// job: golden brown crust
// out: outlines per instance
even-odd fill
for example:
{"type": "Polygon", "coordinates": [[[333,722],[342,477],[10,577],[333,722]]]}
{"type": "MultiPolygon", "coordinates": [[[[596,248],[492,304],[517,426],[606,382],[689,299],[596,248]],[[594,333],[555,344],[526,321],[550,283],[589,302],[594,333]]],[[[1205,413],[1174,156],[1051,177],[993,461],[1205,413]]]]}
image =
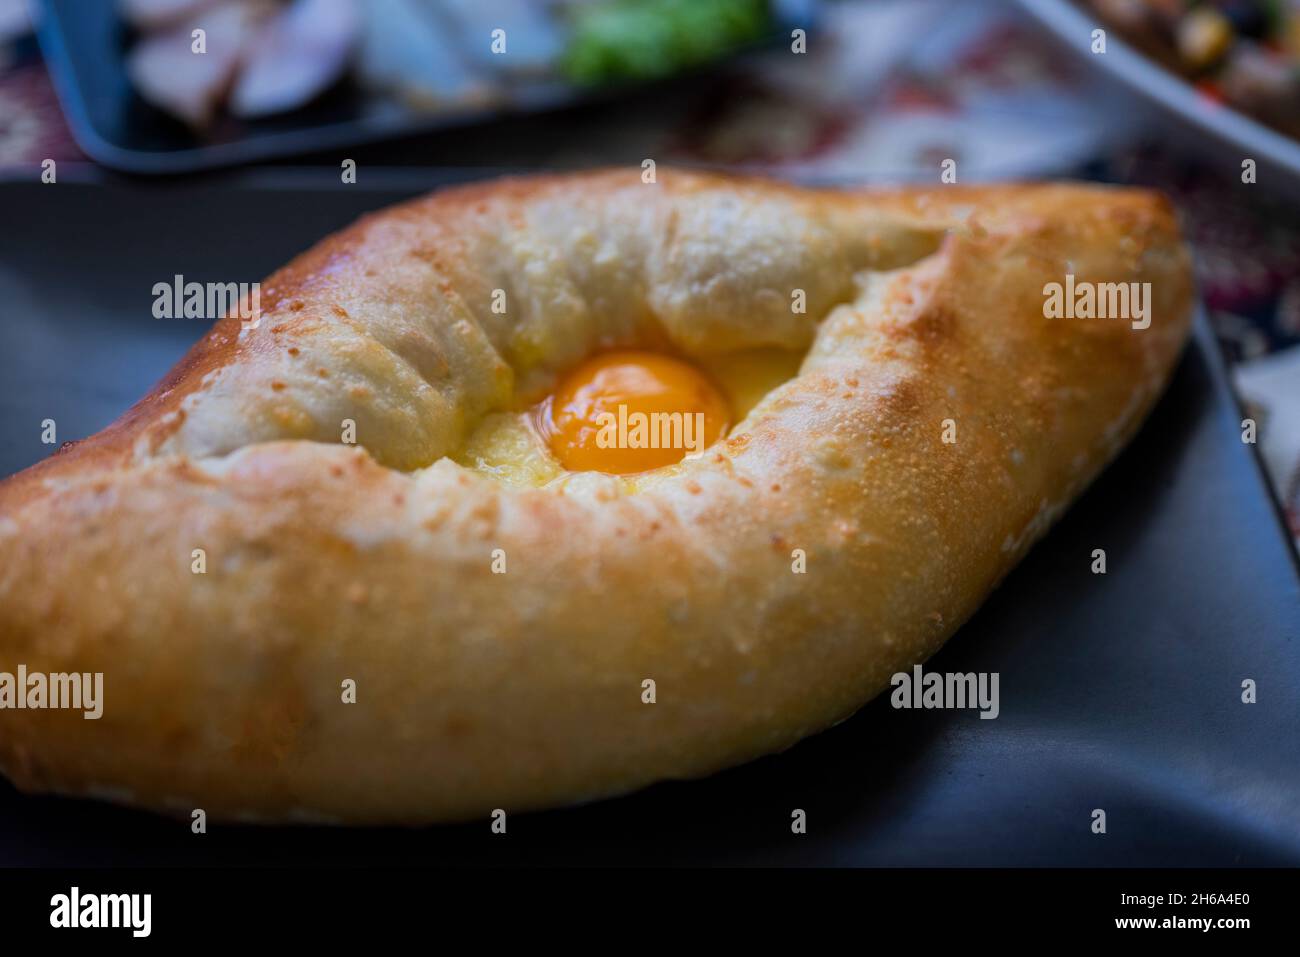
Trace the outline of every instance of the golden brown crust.
{"type": "Polygon", "coordinates": [[[368,217],[321,243],[265,282],[258,328],[223,319],[161,385],[107,430],[0,484],[0,670],[104,672],[104,717],[92,722],[71,711],[0,711],[0,767],[20,786],[242,819],[417,823],[578,801],[711,771],[781,748],[848,715],[944,641],[1134,432],[1163,386],[1186,334],[1192,294],[1188,259],[1168,204],[1147,192],[1069,185],[842,194],[660,169],[658,185],[617,171],[508,181],[451,190],[368,217]],[[720,446],[632,486],[589,473],[536,489],[511,488],[446,460],[476,420],[600,346],[649,343],[690,355],[768,344],[809,350],[800,376],[773,391],[720,446]],[[1044,286],[1070,273],[1090,282],[1151,282],[1151,327],[1116,320],[1043,318],[1044,286]],[[358,449],[339,444],[342,419],[356,421],[358,449]],[[357,681],[357,704],[341,703],[341,682],[357,681]],[[206,550],[207,574],[191,573],[193,549],[206,550]],[[793,550],[807,552],[807,574],[791,572],[793,550]],[[493,289],[506,291],[506,315],[491,311],[493,289]],[[656,704],[642,703],[643,679],[656,681],[656,704]],[[505,550],[507,573],[492,573],[493,549],[505,550]],[[807,294],[807,313],[790,310],[793,289],[807,294]],[[957,442],[942,442],[944,419],[954,420],[957,442]]]}

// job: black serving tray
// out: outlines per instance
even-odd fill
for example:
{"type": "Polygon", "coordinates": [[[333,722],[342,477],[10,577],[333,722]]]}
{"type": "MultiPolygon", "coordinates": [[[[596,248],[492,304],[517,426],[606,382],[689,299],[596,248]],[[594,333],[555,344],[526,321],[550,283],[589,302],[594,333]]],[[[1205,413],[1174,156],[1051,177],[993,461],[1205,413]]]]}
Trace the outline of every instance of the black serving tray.
{"type": "MultiPolygon", "coordinates": [[[[322,152],[436,131],[462,128],[504,117],[536,114],[607,101],[638,90],[672,90],[674,83],[691,84],[729,57],[651,82],[583,88],[556,80],[514,90],[505,102],[495,106],[432,112],[415,110],[386,95],[368,92],[346,81],[302,109],[253,121],[222,117],[205,137],[200,137],[135,94],[126,72],[129,28],[119,19],[114,0],[30,0],[39,4],[38,41],[72,134],[80,148],[99,164],[123,172],[144,175],[176,174],[322,152]]],[[[766,40],[735,50],[730,56],[746,56],[787,40],[791,28],[816,29],[820,0],[786,0],[772,5],[775,32],[766,40]]]]}
{"type": "MultiPolygon", "coordinates": [[[[1240,442],[1240,415],[1206,324],[1202,319],[1166,395],[1132,445],[931,663],[934,670],[1000,672],[1001,716],[989,722],[971,712],[895,711],[882,696],[849,720],[784,752],[700,781],[664,783],[632,796],[572,809],[511,817],[508,837],[493,836],[487,822],[413,830],[211,826],[205,836],[191,835],[189,823],[90,802],[21,795],[0,781],[0,865],[611,863],[729,863],[879,865],[1299,865],[1300,859],[1300,587],[1293,555],[1251,449],[1240,442]],[[1109,574],[1090,573],[1091,550],[1107,549],[1109,574]],[[791,809],[807,811],[808,834],[791,834],[791,809]],[[1258,704],[1239,701],[1244,678],[1258,682],[1258,704]],[[1107,811],[1107,834],[1090,833],[1094,808],[1107,811]]],[[[398,186],[294,186],[293,176],[262,176],[215,184],[0,184],[0,202],[9,226],[0,233],[0,475],[28,466],[50,452],[39,440],[41,419],[55,418],[61,442],[101,429],[151,386],[204,330],[196,321],[154,319],[150,311],[152,283],[179,273],[198,281],[258,279],[329,231],[426,186],[410,173],[398,186]]]]}

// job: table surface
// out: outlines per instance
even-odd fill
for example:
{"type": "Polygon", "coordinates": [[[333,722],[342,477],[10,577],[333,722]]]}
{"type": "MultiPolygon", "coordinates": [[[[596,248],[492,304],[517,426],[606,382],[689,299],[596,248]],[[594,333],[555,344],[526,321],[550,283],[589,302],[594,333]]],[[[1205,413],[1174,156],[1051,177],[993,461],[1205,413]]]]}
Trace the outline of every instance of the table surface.
{"type": "MultiPolygon", "coordinates": [[[[785,752],[701,781],[664,783],[632,796],[573,809],[512,817],[507,838],[492,835],[486,823],[415,830],[277,829],[213,825],[205,836],[191,835],[188,823],[92,803],[22,796],[0,782],[0,864],[407,863],[707,862],[914,865],[1300,865],[1300,578],[1252,450],[1240,442],[1240,414],[1203,320],[1166,395],[1132,445],[928,666],[932,670],[1000,673],[1000,718],[980,721],[975,712],[892,710],[883,696],[840,725],[785,752]],[[1090,573],[1091,551],[1100,546],[1108,553],[1108,574],[1090,573]],[[794,807],[807,811],[808,833],[792,835],[789,822],[794,807]],[[1241,682],[1249,677],[1258,683],[1258,704],[1241,703],[1241,682]],[[1107,834],[1089,829],[1095,807],[1107,811],[1107,834]]],[[[61,442],[102,428],[151,386],[205,329],[197,320],[152,318],[152,286],[176,273],[197,281],[258,280],[323,235],[359,215],[414,193],[414,183],[391,189],[307,185],[262,177],[219,190],[200,182],[161,186],[0,184],[0,207],[20,229],[0,230],[0,475],[15,471],[49,454],[39,440],[41,420],[55,418],[61,442]]]]}

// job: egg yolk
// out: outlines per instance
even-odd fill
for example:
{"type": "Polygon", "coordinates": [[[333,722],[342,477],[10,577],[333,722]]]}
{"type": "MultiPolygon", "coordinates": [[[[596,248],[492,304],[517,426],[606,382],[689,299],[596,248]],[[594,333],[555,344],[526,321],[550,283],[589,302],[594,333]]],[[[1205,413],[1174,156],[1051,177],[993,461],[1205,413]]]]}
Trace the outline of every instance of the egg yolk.
{"type": "Polygon", "coordinates": [[[538,424],[556,458],[567,470],[631,474],[675,464],[689,453],[703,450],[717,440],[729,425],[729,407],[721,392],[705,375],[686,362],[655,353],[629,350],[605,353],[586,360],[562,379],[553,395],[538,408],[538,424]]]}

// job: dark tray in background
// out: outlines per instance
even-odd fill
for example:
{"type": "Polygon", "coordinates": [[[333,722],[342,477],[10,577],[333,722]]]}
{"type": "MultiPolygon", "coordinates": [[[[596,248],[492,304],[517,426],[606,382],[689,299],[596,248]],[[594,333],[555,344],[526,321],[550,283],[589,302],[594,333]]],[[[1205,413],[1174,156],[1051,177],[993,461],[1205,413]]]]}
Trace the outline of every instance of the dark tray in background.
{"type": "MultiPolygon", "coordinates": [[[[1203,320],[1168,392],[1135,442],[929,665],[935,670],[1000,672],[1001,716],[989,722],[970,712],[892,710],[885,695],[842,724],[779,754],[701,781],[665,783],[626,798],[561,811],[511,816],[507,837],[491,835],[487,822],[413,830],[211,827],[200,837],[179,821],[89,802],[22,796],[0,781],[0,865],[686,862],[923,865],[1300,865],[1300,587],[1295,560],[1250,448],[1240,443],[1240,415],[1203,320]],[[1090,574],[1091,550],[1107,549],[1109,574],[1090,574]],[[790,834],[791,809],[807,811],[808,835],[790,834]],[[1258,704],[1240,703],[1242,679],[1258,682],[1258,704]],[[1090,833],[1092,809],[1107,811],[1108,833],[1090,833]]],[[[51,451],[39,442],[41,419],[55,418],[61,440],[84,437],[105,425],[149,388],[206,328],[199,321],[153,319],[151,286],[178,273],[198,282],[258,280],[332,229],[416,191],[415,181],[387,190],[338,185],[291,189],[292,179],[258,175],[229,186],[0,184],[0,202],[14,227],[0,233],[0,475],[33,463],[51,451]]]]}
{"type": "MultiPolygon", "coordinates": [[[[462,128],[510,116],[533,114],[610,101],[621,95],[670,91],[674,84],[699,83],[700,75],[726,62],[729,56],[659,80],[586,88],[555,81],[517,89],[507,103],[485,108],[460,108],[439,112],[414,110],[389,95],[364,90],[346,82],[301,109],[253,121],[222,116],[207,139],[196,136],[181,123],[148,104],[136,94],[126,73],[127,27],[119,18],[114,0],[30,0],[39,5],[38,40],[71,133],[83,151],[103,166],[133,174],[175,174],[319,152],[422,133],[462,128]]],[[[821,0],[790,0],[772,5],[777,32],[766,42],[736,49],[731,57],[756,52],[785,37],[794,26],[815,30],[821,0]]]]}

